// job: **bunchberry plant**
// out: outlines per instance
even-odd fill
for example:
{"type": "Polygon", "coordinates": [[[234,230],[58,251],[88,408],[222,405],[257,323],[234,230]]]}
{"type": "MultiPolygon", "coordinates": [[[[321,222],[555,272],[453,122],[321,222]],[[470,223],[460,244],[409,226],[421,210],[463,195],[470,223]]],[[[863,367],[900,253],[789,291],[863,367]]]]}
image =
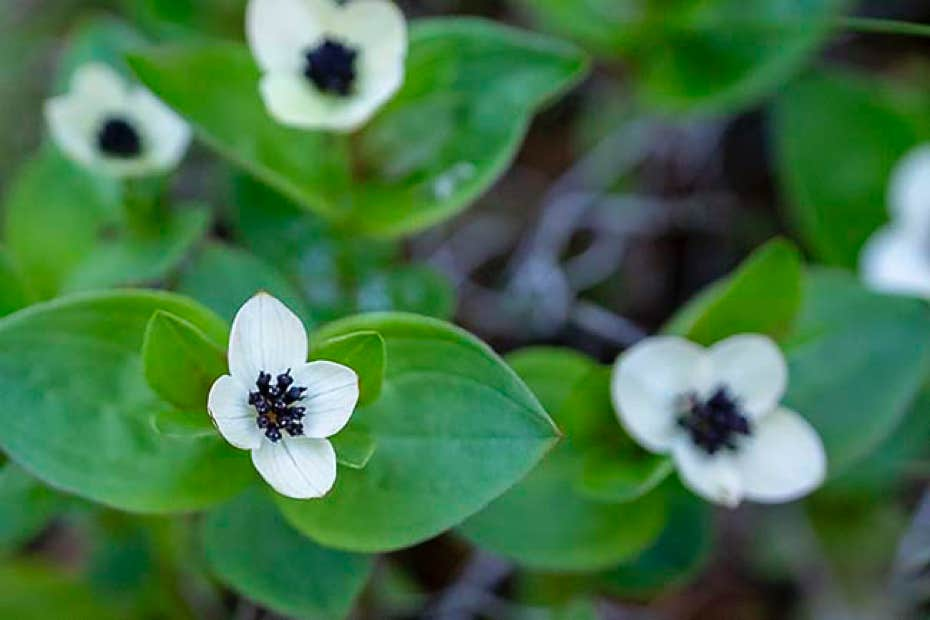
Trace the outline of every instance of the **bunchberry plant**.
{"type": "Polygon", "coordinates": [[[182,119],[143,87],[132,84],[106,65],[94,62],[80,66],[72,76],[69,92],[46,101],[45,112],[50,133],[58,147],[69,157],[91,171],[116,177],[134,177],[167,172],[176,166],[184,155],[190,140],[190,129],[182,119]]]}
{"type": "Polygon", "coordinates": [[[736,335],[705,349],[679,337],[658,337],[647,339],[625,352],[617,361],[612,381],[612,396],[620,422],[633,437],[649,451],[671,454],[683,482],[696,493],[711,500],[734,508],[744,499],[762,502],[782,502],[794,500],[814,490],[823,482],[826,472],[826,456],[818,434],[799,414],[779,405],[788,384],[788,370],[782,353],[770,339],[757,335],[736,335]]]}
{"type": "Polygon", "coordinates": [[[228,350],[229,374],[218,378],[210,390],[207,408],[221,434],[231,445],[251,451],[253,464],[265,480],[282,495],[301,499],[321,497],[331,489],[336,479],[336,453],[327,438],[337,433],[348,423],[359,397],[358,377],[351,368],[328,361],[308,362],[308,336],[299,318],[278,300],[266,293],[258,293],[239,310],[233,323],[228,350]]]}
{"type": "Polygon", "coordinates": [[[250,47],[263,72],[259,87],[268,112],[279,122],[300,128],[351,131],[363,124],[396,92],[403,82],[407,42],[406,24],[403,16],[393,3],[386,0],[362,0],[341,5],[334,0],[250,0],[247,11],[246,30],[250,47]]]}

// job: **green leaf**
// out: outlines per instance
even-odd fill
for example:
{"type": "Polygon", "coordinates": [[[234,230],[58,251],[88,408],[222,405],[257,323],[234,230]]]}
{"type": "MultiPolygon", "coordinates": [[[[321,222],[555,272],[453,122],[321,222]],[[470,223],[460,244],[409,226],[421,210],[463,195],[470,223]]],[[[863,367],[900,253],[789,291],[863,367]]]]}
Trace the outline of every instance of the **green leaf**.
{"type": "MultiPolygon", "coordinates": [[[[609,503],[593,500],[577,490],[590,448],[602,445],[593,442],[591,435],[600,434],[606,443],[611,435],[618,444],[625,437],[611,410],[605,370],[586,357],[568,350],[540,348],[521,351],[507,358],[511,365],[537,395],[567,436],[530,475],[461,526],[459,531],[479,546],[509,557],[530,568],[548,571],[587,571],[605,568],[639,553],[659,534],[666,517],[664,493],[652,492],[626,503],[609,503]],[[600,379],[591,383],[592,373],[600,379]],[[579,391],[586,398],[578,400],[579,391]]],[[[619,450],[614,458],[623,459],[619,450]]]]}
{"type": "Polygon", "coordinates": [[[142,356],[145,377],[152,390],[165,401],[176,407],[193,411],[205,410],[209,390],[215,380],[226,372],[227,365],[224,348],[208,338],[204,332],[188,321],[164,311],[156,311],[148,323],[143,339],[142,356]]]}
{"type": "Polygon", "coordinates": [[[785,404],[798,411],[814,425],[826,445],[830,476],[836,476],[867,455],[895,429],[918,393],[930,369],[930,309],[922,302],[910,298],[882,295],[865,290],[851,274],[819,270],[808,274],[804,286],[804,301],[792,336],[785,345],[791,374],[785,404]]]}
{"type": "Polygon", "coordinates": [[[326,545],[358,551],[381,551],[406,547],[436,535],[470,516],[525,475],[554,443],[557,434],[550,420],[524,384],[487,346],[465,332],[441,321],[403,314],[373,314],[350,318],[324,328],[319,336],[326,339],[365,330],[377,331],[385,339],[387,365],[381,398],[356,411],[347,429],[367,431],[378,445],[364,470],[340,469],[334,488],[325,498],[311,502],[277,498],[286,517],[299,530],[326,545]]]}
{"type": "Polygon", "coordinates": [[[8,462],[0,467],[0,556],[15,551],[21,545],[26,543],[40,533],[54,516],[61,510],[65,503],[62,497],[37,481],[16,465],[8,462]]]}
{"type": "Polygon", "coordinates": [[[586,60],[574,47],[478,19],[439,19],[412,22],[405,84],[392,102],[350,144],[332,135],[290,129],[277,124],[267,113],[257,91],[260,73],[247,49],[241,45],[218,43],[165,47],[134,56],[129,60],[142,81],[193,124],[202,139],[226,157],[305,208],[336,221],[349,222],[355,229],[376,235],[395,236],[416,231],[453,216],[484,192],[510,165],[535,110],[579,79],[586,69],[586,60]]]}
{"type": "Polygon", "coordinates": [[[0,317],[7,315],[30,304],[33,300],[33,295],[27,284],[21,271],[4,248],[0,246],[0,317]]]}
{"type": "Polygon", "coordinates": [[[301,535],[288,525],[264,492],[253,489],[209,513],[203,525],[203,540],[208,566],[219,579],[241,594],[281,614],[307,619],[327,620],[346,617],[367,580],[372,568],[372,558],[324,548],[301,535]]]}
{"type": "Polygon", "coordinates": [[[600,575],[600,581],[607,591],[616,596],[646,599],[661,594],[667,594],[674,588],[681,586],[694,577],[708,560],[713,549],[713,509],[705,502],[679,487],[671,490],[668,511],[669,518],[662,532],[652,545],[632,561],[623,564],[600,575]]]}
{"type": "Polygon", "coordinates": [[[166,437],[153,428],[150,417],[165,406],[145,382],[140,352],[146,327],[154,312],[162,310],[190,322],[215,342],[225,339],[226,324],[208,310],[183,297],[160,292],[122,291],[79,295],[33,306],[0,320],[0,392],[4,393],[5,405],[0,411],[0,445],[14,461],[53,487],[125,510],[152,512],[186,511],[204,507],[230,497],[255,477],[247,454],[231,448],[217,435],[199,438],[166,437]]]}
{"type": "Polygon", "coordinates": [[[743,333],[760,333],[779,339],[787,333],[801,304],[801,290],[803,270],[800,254],[790,242],[776,238],[758,249],[731,275],[707,288],[680,310],[664,330],[670,333],[680,335],[700,344],[709,345],[733,335],[743,333]]]}
{"type": "Polygon", "coordinates": [[[816,256],[826,263],[855,268],[861,247],[871,234],[887,220],[886,192],[892,168],[907,151],[928,136],[925,126],[928,119],[923,95],[894,87],[875,78],[839,71],[824,71],[806,77],[785,90],[776,103],[774,115],[778,176],[789,203],[795,224],[816,256]]]}
{"type": "Polygon", "coordinates": [[[163,229],[155,235],[145,236],[126,234],[116,239],[103,241],[80,263],[67,279],[63,287],[64,293],[117,286],[135,285],[158,282],[178,267],[198,241],[204,237],[210,224],[209,210],[203,207],[195,207],[173,215],[162,224],[163,229]]]}
{"type": "Polygon", "coordinates": [[[349,428],[341,431],[336,435],[330,438],[336,451],[338,463],[353,469],[362,469],[368,464],[376,449],[374,438],[367,432],[356,429],[349,428]]]}
{"type": "Polygon", "coordinates": [[[621,460],[615,451],[602,449],[590,451],[584,458],[581,474],[576,483],[577,493],[593,500],[614,503],[631,501],[653,490],[673,472],[674,466],[668,458],[654,455],[645,455],[638,459],[629,458],[621,460]]]}
{"type": "Polygon", "coordinates": [[[116,620],[122,616],[107,606],[105,602],[84,583],[80,582],[73,576],[54,568],[35,563],[17,562],[0,566],[0,617],[21,620],[49,620],[57,618],[84,618],[98,620],[116,620]]]}
{"type": "Polygon", "coordinates": [[[829,34],[834,19],[849,2],[843,0],[518,0],[546,28],[572,37],[600,54],[625,58],[632,66],[635,85],[647,105],[679,112],[726,113],[746,108],[773,93],[804,65],[829,34]]]}
{"type": "Polygon", "coordinates": [[[359,404],[364,405],[374,401],[379,396],[384,378],[385,364],[385,340],[375,331],[361,331],[319,341],[313,344],[310,356],[311,360],[327,360],[336,362],[352,368],[359,377],[360,393],[359,404]]]}
{"type": "Polygon", "coordinates": [[[93,178],[60,155],[53,148],[46,148],[37,156],[28,162],[12,182],[6,196],[3,210],[5,215],[4,238],[9,252],[40,299],[50,298],[57,294],[75,267],[94,251],[99,234],[105,224],[112,221],[118,204],[116,187],[112,183],[93,178]]]}
{"type": "Polygon", "coordinates": [[[307,322],[307,311],[300,295],[288,280],[271,265],[241,249],[216,242],[207,244],[182,273],[178,286],[178,291],[190,296],[216,312],[226,320],[231,321],[241,306],[258,291],[263,290],[275,296],[307,322]]]}

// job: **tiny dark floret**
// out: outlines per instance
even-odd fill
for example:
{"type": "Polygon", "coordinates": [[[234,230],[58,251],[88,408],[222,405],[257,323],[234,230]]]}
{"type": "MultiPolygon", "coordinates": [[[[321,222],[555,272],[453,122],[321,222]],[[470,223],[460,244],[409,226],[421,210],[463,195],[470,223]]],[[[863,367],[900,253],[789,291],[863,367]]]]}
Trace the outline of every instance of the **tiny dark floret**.
{"type": "Polygon", "coordinates": [[[703,401],[694,394],[686,396],[686,411],[678,420],[678,424],[688,432],[694,444],[711,456],[723,449],[736,450],[738,436],[750,436],[752,431],[749,419],[742,413],[738,401],[730,395],[726,387],[722,386],[716,389],[708,399],[703,401]]]}
{"type": "Polygon", "coordinates": [[[142,143],[141,136],[132,124],[123,118],[113,117],[105,121],[98,132],[97,141],[99,149],[105,154],[112,157],[128,159],[138,156],[142,151],[142,143]]]}
{"type": "Polygon", "coordinates": [[[347,96],[351,94],[356,77],[356,68],[355,63],[358,55],[357,51],[341,42],[331,38],[327,38],[315,48],[306,52],[306,63],[304,74],[320,91],[341,96],[347,96]]]}
{"type": "Polygon", "coordinates": [[[289,371],[277,376],[273,385],[271,373],[260,372],[256,382],[257,390],[249,393],[249,404],[257,411],[256,424],[270,441],[277,442],[283,437],[282,430],[292,437],[303,435],[304,429],[301,421],[305,416],[305,408],[296,404],[302,399],[306,388],[293,386],[294,380],[289,371]]]}

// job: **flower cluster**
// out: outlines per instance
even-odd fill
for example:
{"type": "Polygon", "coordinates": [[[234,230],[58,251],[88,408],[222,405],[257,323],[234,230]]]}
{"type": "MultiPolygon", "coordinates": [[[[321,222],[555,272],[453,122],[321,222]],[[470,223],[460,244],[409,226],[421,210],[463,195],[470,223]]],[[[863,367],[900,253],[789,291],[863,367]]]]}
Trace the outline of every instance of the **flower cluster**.
{"type": "Polygon", "coordinates": [[[72,76],[69,92],[51,99],[46,103],[45,113],[51,136],[63,153],[86,168],[116,177],[131,177],[162,173],[176,166],[183,156],[190,142],[191,133],[187,124],[146,89],[132,85],[111,68],[101,63],[88,63],[78,68],[72,76]]]}
{"type": "Polygon", "coordinates": [[[250,450],[255,468],[273,488],[283,495],[303,499],[323,496],[332,488],[336,477],[336,457],[332,444],[326,439],[339,432],[348,422],[354,410],[359,396],[358,377],[350,368],[328,361],[308,362],[308,336],[299,318],[278,300],[265,293],[259,293],[244,304],[233,321],[228,351],[229,374],[217,379],[208,395],[208,410],[219,431],[227,441],[238,448],[250,450]]]}
{"type": "Polygon", "coordinates": [[[617,361],[612,378],[612,397],[621,423],[634,439],[653,453],[670,453],[685,484],[697,493],[714,502],[734,507],[744,499],[762,502],[781,502],[796,499],[816,488],[824,479],[826,468],[825,450],[815,430],[797,413],[778,404],[787,386],[787,365],[776,344],[762,335],[733,336],[707,349],[678,337],[664,336],[647,339],[625,352],[617,361]]]}
{"type": "Polygon", "coordinates": [[[281,123],[299,128],[350,131],[365,123],[399,88],[403,82],[407,43],[406,24],[402,14],[392,3],[385,0],[359,0],[341,5],[332,0],[251,0],[247,8],[246,31],[249,44],[263,75],[260,85],[260,92],[270,115],[281,123]]]}

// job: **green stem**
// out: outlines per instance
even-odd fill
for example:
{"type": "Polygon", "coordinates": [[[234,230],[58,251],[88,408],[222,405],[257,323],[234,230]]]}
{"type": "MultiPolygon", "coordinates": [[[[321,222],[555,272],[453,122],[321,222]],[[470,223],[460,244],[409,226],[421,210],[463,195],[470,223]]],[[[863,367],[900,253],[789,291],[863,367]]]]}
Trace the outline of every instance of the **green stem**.
{"type": "Polygon", "coordinates": [[[842,17],[837,19],[838,26],[844,29],[857,32],[867,33],[890,34],[923,37],[930,37],[930,24],[917,23],[897,20],[859,17],[842,17]]]}
{"type": "Polygon", "coordinates": [[[123,186],[123,206],[128,230],[130,234],[143,237],[156,236],[161,233],[168,216],[167,204],[164,198],[165,180],[161,178],[128,179],[123,186]]]}

